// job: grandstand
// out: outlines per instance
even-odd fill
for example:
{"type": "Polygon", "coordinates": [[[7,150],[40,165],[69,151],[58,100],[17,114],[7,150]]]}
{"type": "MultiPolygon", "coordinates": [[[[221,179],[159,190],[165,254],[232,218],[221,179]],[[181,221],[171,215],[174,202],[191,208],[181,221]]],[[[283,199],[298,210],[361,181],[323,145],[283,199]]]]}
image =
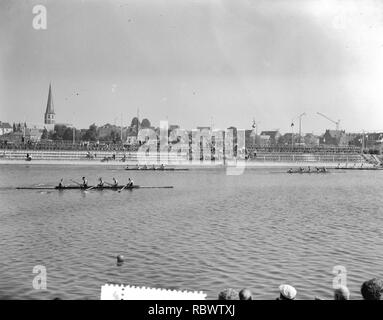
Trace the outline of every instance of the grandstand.
{"type": "MultiPolygon", "coordinates": [[[[183,162],[192,160],[192,146],[189,144],[189,150],[182,150],[182,152],[158,153],[152,151],[150,154],[138,154],[138,151],[142,145],[138,144],[116,144],[109,142],[99,143],[83,142],[74,144],[68,141],[44,141],[29,143],[8,143],[3,140],[0,144],[0,156],[2,159],[17,160],[25,159],[26,153],[29,153],[34,160],[47,160],[88,161],[119,161],[130,162],[145,161],[149,163],[157,163],[162,160],[168,162],[183,162]]],[[[321,163],[367,163],[372,164],[378,162],[376,156],[362,154],[360,147],[341,147],[321,146],[313,147],[297,146],[293,148],[286,146],[271,146],[254,148],[248,146],[248,148],[239,150],[236,155],[238,159],[245,159],[250,162],[263,162],[304,163],[310,164],[321,163]]],[[[212,148],[211,155],[207,154],[203,156],[204,160],[216,160],[217,163],[223,160],[223,155],[221,151],[214,152],[212,148]]]]}

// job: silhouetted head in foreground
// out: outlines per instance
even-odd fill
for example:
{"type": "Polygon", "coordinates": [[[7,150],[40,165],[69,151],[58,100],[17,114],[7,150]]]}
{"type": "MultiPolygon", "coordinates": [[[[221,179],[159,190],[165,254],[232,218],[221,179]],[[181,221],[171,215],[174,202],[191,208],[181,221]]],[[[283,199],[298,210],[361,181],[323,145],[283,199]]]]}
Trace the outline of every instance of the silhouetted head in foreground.
{"type": "Polygon", "coordinates": [[[334,300],[349,300],[350,298],[350,293],[349,289],[345,286],[342,285],[338,287],[334,290],[334,300]]]}
{"type": "Polygon", "coordinates": [[[365,301],[366,300],[381,300],[381,299],[383,292],[383,280],[375,278],[374,278],[363,283],[361,287],[361,293],[365,301]]]}
{"type": "Polygon", "coordinates": [[[234,289],[229,288],[220,292],[218,296],[218,300],[239,300],[239,296],[238,291],[234,290],[234,289]]]}
{"type": "Polygon", "coordinates": [[[297,292],[295,288],[289,285],[284,284],[279,287],[280,295],[280,297],[276,299],[279,300],[295,300],[295,298],[297,294],[297,292]]]}
{"type": "Polygon", "coordinates": [[[246,289],[242,289],[239,293],[239,299],[242,300],[252,300],[252,294],[250,290],[245,288],[246,289]]]}

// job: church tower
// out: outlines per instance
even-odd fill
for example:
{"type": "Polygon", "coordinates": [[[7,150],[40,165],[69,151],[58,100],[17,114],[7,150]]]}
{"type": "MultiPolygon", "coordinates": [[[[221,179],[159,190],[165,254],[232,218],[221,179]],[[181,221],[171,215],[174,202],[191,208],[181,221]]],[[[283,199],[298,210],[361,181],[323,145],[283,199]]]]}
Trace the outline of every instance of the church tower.
{"type": "Polygon", "coordinates": [[[53,127],[55,123],[55,117],[53,101],[51,86],[51,83],[49,86],[49,91],[48,96],[47,105],[44,117],[44,124],[46,125],[50,125],[46,127],[53,127]]]}

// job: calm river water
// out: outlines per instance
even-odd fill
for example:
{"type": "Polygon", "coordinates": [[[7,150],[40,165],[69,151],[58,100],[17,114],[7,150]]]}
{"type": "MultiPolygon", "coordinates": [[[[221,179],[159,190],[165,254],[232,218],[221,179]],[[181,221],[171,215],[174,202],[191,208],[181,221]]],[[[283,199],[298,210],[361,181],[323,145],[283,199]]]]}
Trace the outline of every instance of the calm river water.
{"type": "Polygon", "coordinates": [[[219,291],[227,287],[252,289],[255,299],[275,299],[278,295],[278,286],[283,282],[297,287],[298,299],[313,299],[315,295],[325,298],[332,297],[333,266],[341,265],[347,268],[347,283],[354,298],[360,298],[360,284],[371,277],[383,277],[383,172],[364,171],[335,172],[330,174],[294,175],[285,174],[283,169],[248,169],[240,176],[226,176],[224,169],[194,169],[183,172],[138,172],[102,167],[70,166],[0,165],[0,298],[27,299],[99,299],[101,285],[112,282],[132,285],[205,291],[210,299],[215,299],[219,291]],[[148,186],[173,185],[175,189],[147,189],[119,192],[111,191],[64,191],[16,190],[6,187],[27,186],[41,184],[54,185],[62,177],[79,181],[84,174],[93,184],[100,175],[108,182],[114,175],[121,182],[132,176],[136,184],[148,186]],[[44,265],[47,270],[47,290],[39,291],[32,288],[34,265],[44,265]],[[115,258],[119,253],[125,256],[125,263],[118,267],[115,258]]]}

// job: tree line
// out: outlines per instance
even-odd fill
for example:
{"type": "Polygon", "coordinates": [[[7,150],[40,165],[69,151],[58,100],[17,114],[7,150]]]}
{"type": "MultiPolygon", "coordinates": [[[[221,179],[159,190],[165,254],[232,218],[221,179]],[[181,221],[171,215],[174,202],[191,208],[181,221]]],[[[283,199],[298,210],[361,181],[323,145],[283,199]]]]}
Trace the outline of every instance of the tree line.
{"type": "MultiPolygon", "coordinates": [[[[99,127],[98,127],[93,123],[86,129],[79,129],[63,124],[55,124],[54,130],[48,131],[45,127],[42,131],[41,140],[66,141],[88,142],[105,141],[116,143],[121,142],[121,127],[109,124],[99,127]]],[[[141,128],[150,128],[152,123],[147,119],[143,119],[141,123],[137,117],[136,117],[132,119],[130,126],[123,128],[122,133],[122,138],[124,142],[128,135],[136,135],[141,128]]],[[[27,127],[27,123],[13,123],[13,132],[23,132],[27,127]]]]}

